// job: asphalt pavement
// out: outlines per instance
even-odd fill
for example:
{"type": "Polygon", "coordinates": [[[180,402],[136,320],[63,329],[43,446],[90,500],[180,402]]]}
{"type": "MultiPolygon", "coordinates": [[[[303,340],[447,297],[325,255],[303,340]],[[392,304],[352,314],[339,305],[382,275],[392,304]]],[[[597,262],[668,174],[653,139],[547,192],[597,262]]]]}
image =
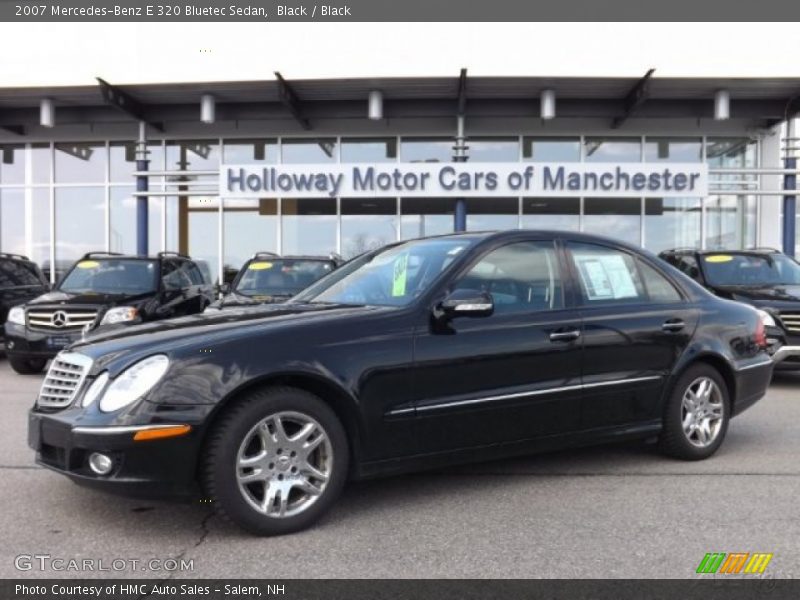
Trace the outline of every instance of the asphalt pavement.
{"type": "Polygon", "coordinates": [[[767,552],[775,554],[764,576],[800,578],[800,374],[777,375],[766,398],[732,422],[725,443],[715,458],[688,464],[663,457],[641,442],[487,463],[350,485],[336,507],[316,527],[295,535],[268,539],[251,537],[218,518],[207,505],[126,499],[80,488],[61,476],[36,466],[26,442],[27,412],[35,397],[42,377],[16,375],[0,355],[0,398],[6,419],[0,447],[0,577],[75,577],[418,578],[590,578],[691,578],[707,552],[767,552]],[[90,561],[96,571],[53,570],[52,559],[90,561]],[[173,572],[170,559],[184,560],[186,570],[173,572]],[[35,555],[48,555],[49,559],[27,559],[35,555]]]}

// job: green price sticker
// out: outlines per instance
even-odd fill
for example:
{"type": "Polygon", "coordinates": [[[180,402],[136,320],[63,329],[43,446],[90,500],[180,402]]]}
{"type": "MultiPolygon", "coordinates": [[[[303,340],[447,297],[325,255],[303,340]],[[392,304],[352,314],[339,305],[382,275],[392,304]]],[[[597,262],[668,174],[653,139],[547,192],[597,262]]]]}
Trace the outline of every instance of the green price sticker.
{"type": "Polygon", "coordinates": [[[408,254],[403,254],[397,258],[394,264],[392,295],[394,297],[400,297],[406,294],[407,271],[408,259],[408,254]]]}

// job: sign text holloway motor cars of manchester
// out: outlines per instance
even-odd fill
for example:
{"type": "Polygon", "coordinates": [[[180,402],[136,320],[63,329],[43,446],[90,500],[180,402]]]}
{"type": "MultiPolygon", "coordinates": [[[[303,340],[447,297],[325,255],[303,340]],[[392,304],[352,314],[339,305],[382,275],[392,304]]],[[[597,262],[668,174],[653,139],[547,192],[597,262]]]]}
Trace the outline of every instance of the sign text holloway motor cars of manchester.
{"type": "Polygon", "coordinates": [[[226,197],[275,197],[290,196],[320,198],[331,197],[467,197],[506,196],[678,197],[707,195],[708,169],[704,163],[645,164],[639,163],[542,163],[528,164],[516,163],[426,163],[368,164],[223,165],[220,171],[220,194],[226,197]]]}

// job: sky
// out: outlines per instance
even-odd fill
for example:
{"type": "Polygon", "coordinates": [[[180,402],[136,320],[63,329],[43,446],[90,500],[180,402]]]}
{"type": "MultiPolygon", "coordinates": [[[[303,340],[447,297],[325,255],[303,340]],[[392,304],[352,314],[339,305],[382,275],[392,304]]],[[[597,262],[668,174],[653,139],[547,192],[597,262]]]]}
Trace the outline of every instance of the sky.
{"type": "Polygon", "coordinates": [[[795,24],[769,23],[362,23],[244,23],[224,24],[34,23],[16,24],[2,23],[0,33],[0,87],[93,85],[96,75],[116,84],[271,79],[277,69],[288,79],[355,77],[430,76],[456,76],[461,67],[467,67],[471,76],[640,76],[653,66],[656,76],[717,77],[800,77],[800,37],[795,24]]]}

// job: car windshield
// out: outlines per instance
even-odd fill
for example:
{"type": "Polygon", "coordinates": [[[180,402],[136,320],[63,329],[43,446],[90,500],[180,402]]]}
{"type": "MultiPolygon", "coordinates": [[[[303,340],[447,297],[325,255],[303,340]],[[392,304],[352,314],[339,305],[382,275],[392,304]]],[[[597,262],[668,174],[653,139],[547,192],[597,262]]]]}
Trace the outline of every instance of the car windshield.
{"type": "Polygon", "coordinates": [[[0,259],[0,287],[37,286],[44,285],[42,281],[31,264],[12,260],[4,260],[0,259]]]}
{"type": "Polygon", "coordinates": [[[408,242],[365,255],[352,261],[331,275],[296,297],[292,302],[327,303],[388,306],[403,306],[410,303],[429,288],[432,281],[472,242],[467,239],[432,238],[408,242]]]}
{"type": "Polygon", "coordinates": [[[795,285],[800,284],[800,265],[785,255],[777,254],[733,254],[720,253],[702,256],[703,266],[707,280],[711,285],[730,286],[761,287],[783,285],[795,285]]]}
{"type": "Polygon", "coordinates": [[[245,267],[234,289],[236,293],[248,296],[293,296],[332,271],[334,267],[333,262],[322,260],[300,259],[286,259],[274,258],[251,260],[245,267]]]}
{"type": "Polygon", "coordinates": [[[156,260],[126,259],[104,259],[88,259],[79,261],[58,286],[59,290],[71,293],[86,293],[120,295],[136,295],[156,291],[158,270],[156,260]]]}

